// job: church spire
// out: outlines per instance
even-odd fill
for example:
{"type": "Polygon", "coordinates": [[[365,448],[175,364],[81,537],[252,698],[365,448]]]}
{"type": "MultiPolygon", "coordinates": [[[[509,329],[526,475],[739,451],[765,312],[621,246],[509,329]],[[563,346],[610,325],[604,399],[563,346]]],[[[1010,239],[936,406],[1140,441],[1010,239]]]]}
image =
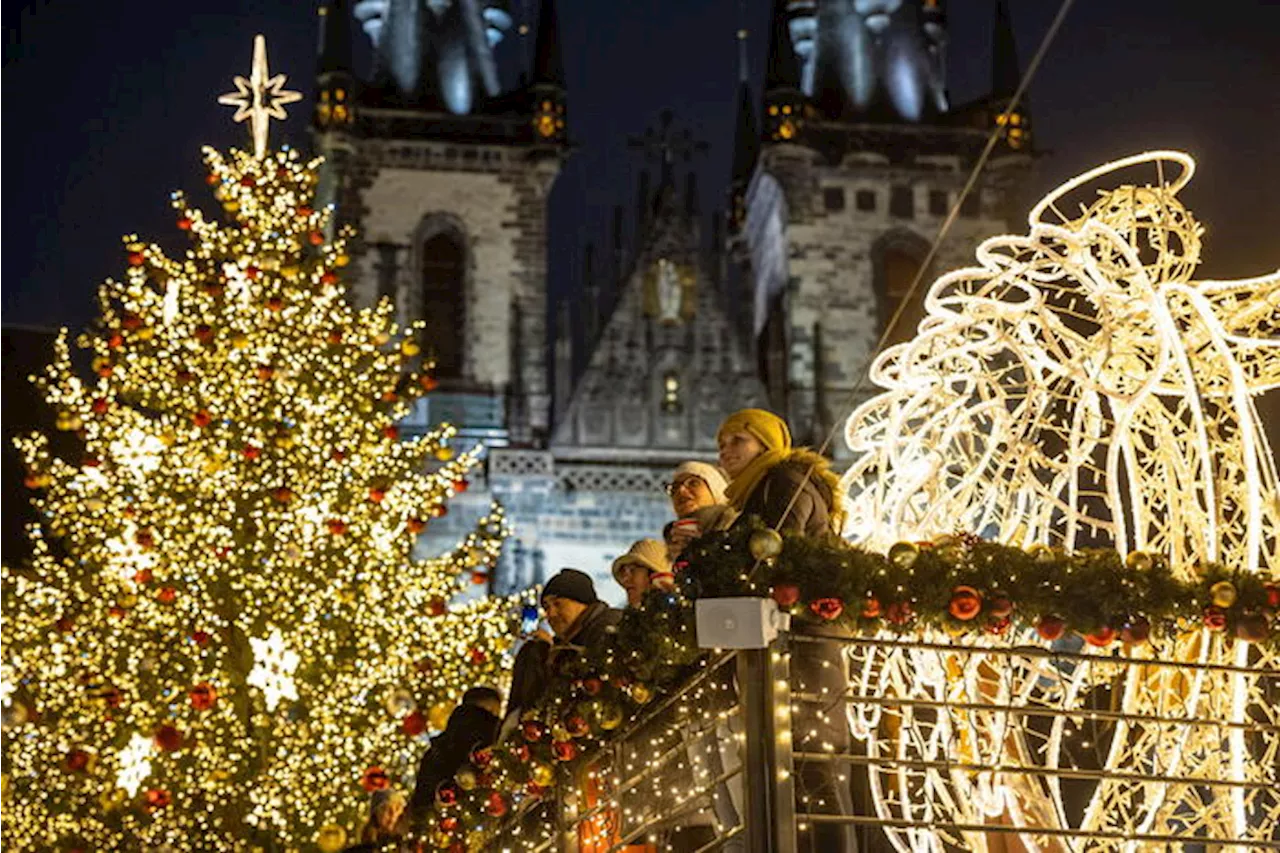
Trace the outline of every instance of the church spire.
{"type": "Polygon", "coordinates": [[[532,73],[532,82],[536,85],[544,85],[553,86],[563,90],[565,86],[565,80],[555,0],[543,0],[539,16],[532,73]]]}
{"type": "Polygon", "coordinates": [[[756,117],[754,100],[748,77],[746,44],[748,32],[745,27],[739,29],[737,35],[739,46],[739,98],[730,189],[729,227],[732,232],[739,230],[745,221],[747,187],[755,168],[759,153],[759,130],[756,117]]]}
{"type": "Polygon", "coordinates": [[[1015,40],[1010,14],[1006,0],[997,0],[995,8],[993,34],[992,97],[999,99],[1008,99],[1016,92],[1020,79],[1020,73],[1015,40]]]}
{"type": "Polygon", "coordinates": [[[539,16],[530,89],[533,101],[533,123],[535,142],[544,145],[563,146],[567,141],[567,124],[565,83],[557,13],[554,0],[543,0],[539,16]]]}
{"type": "Polygon", "coordinates": [[[789,7],[790,0],[775,0],[764,89],[765,112],[763,133],[765,138],[774,142],[794,142],[801,131],[804,97],[801,88],[800,68],[791,39],[789,7]]]}
{"type": "Polygon", "coordinates": [[[323,77],[328,74],[337,73],[350,75],[352,70],[352,40],[351,13],[346,0],[328,0],[320,8],[319,58],[317,72],[323,83],[323,77]]]}

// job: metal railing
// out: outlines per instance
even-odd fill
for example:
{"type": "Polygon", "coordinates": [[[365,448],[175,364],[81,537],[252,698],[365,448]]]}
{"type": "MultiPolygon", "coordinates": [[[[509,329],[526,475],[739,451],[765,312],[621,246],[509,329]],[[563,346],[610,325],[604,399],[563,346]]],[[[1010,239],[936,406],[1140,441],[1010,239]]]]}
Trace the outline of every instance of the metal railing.
{"type": "MultiPolygon", "coordinates": [[[[782,634],[769,648],[713,655],[700,672],[613,737],[592,765],[592,796],[570,795],[553,804],[555,831],[533,849],[571,853],[651,849],[772,853],[898,850],[907,853],[1004,849],[1063,851],[1178,849],[1196,851],[1280,849],[1280,669],[1271,653],[1214,640],[1121,655],[987,637],[976,639],[820,636],[800,631],[782,634]]],[[[489,849],[515,849],[507,837],[489,849]]]]}

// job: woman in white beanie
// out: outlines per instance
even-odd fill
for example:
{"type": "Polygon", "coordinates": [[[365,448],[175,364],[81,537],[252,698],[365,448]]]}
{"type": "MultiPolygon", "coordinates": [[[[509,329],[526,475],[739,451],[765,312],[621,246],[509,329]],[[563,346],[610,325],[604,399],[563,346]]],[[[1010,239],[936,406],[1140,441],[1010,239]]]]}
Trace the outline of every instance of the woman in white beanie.
{"type": "Polygon", "coordinates": [[[668,558],[675,560],[691,540],[713,530],[725,529],[735,517],[727,502],[725,494],[728,483],[726,475],[716,466],[701,461],[687,461],[677,467],[665,488],[677,519],[666,526],[663,532],[668,558]]]}

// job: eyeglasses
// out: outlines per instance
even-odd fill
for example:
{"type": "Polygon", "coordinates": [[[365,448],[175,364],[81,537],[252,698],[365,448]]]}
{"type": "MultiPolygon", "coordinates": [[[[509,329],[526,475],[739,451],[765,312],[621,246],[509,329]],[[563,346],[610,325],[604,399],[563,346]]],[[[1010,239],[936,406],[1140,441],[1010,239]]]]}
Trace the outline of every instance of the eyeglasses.
{"type": "Polygon", "coordinates": [[[683,489],[691,492],[696,488],[695,484],[701,484],[703,487],[707,486],[706,482],[700,477],[692,475],[664,484],[663,491],[669,496],[673,496],[679,490],[683,489]]]}

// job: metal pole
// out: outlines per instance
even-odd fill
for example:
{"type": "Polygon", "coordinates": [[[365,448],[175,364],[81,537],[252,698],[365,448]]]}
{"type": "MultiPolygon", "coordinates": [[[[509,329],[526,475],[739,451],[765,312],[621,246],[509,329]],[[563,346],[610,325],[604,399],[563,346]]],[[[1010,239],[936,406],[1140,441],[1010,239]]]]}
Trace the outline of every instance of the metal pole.
{"type": "Polygon", "coordinates": [[[743,818],[747,853],[791,853],[795,851],[795,815],[788,647],[784,635],[769,648],[740,651],[738,658],[738,676],[745,735],[743,759],[745,812],[743,818]]]}

